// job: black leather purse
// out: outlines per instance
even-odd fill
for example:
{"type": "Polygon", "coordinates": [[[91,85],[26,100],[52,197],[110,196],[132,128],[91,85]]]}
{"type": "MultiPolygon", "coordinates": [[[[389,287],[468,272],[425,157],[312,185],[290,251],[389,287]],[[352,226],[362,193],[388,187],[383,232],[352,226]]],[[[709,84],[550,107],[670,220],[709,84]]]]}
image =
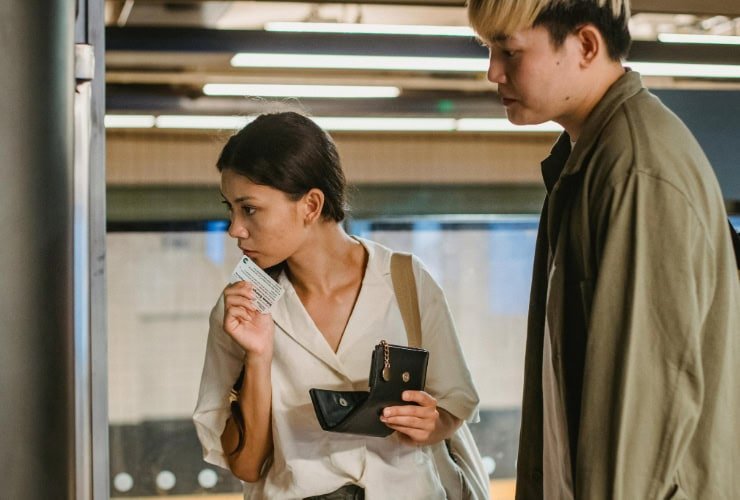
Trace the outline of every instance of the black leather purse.
{"type": "Polygon", "coordinates": [[[401,396],[404,390],[424,390],[429,352],[424,349],[394,345],[381,340],[372,353],[369,381],[370,391],[335,391],[312,388],[309,392],[317,418],[323,430],[329,431],[381,437],[389,435],[395,431],[387,426],[379,419],[384,407],[414,404],[402,400],[401,396]]]}

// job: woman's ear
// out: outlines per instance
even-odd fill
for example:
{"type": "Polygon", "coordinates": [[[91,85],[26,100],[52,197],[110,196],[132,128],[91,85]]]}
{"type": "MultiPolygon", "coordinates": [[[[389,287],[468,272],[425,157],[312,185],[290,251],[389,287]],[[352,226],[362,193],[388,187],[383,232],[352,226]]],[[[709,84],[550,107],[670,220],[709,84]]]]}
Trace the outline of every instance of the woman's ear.
{"type": "Polygon", "coordinates": [[[312,224],[321,218],[321,216],[325,199],[324,194],[320,189],[312,188],[303,196],[302,201],[304,209],[303,217],[305,226],[312,224]]]}
{"type": "Polygon", "coordinates": [[[579,45],[581,60],[580,64],[584,68],[591,66],[596,59],[606,50],[605,42],[599,30],[593,24],[586,24],[577,29],[575,34],[579,45]]]}

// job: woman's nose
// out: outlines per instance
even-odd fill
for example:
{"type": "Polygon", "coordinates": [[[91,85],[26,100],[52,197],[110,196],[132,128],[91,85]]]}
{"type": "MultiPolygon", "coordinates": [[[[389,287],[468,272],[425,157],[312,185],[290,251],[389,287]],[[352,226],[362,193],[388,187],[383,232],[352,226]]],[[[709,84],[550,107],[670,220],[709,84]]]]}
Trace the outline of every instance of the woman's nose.
{"type": "Polygon", "coordinates": [[[240,223],[237,217],[231,219],[229,226],[228,231],[229,236],[233,238],[248,238],[248,232],[244,225],[240,223]]]}

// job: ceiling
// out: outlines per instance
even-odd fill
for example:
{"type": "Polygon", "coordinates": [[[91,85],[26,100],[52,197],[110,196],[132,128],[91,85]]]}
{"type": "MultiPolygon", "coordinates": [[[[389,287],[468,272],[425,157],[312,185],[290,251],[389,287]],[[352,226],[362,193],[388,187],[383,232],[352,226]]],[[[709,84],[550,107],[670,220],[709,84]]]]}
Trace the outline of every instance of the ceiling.
{"type": "MultiPolygon", "coordinates": [[[[328,54],[392,56],[485,58],[485,51],[471,37],[313,33],[290,33],[264,30],[271,22],[293,22],[369,24],[467,26],[464,3],[457,0],[406,0],[362,3],[310,2],[106,0],[106,56],[107,108],[109,114],[152,114],[246,115],[274,109],[299,109],[316,116],[504,117],[503,110],[495,97],[495,86],[486,81],[484,71],[429,70],[425,71],[349,69],[345,67],[331,69],[239,68],[230,65],[236,52],[328,54]],[[372,99],[230,97],[204,96],[203,85],[208,83],[292,84],[390,86],[400,89],[399,97],[372,99]]],[[[658,43],[657,33],[697,33],[740,36],[740,2],[660,0],[632,2],[634,15],[630,26],[635,40],[628,60],[639,61],[740,65],[740,45],[729,46],[658,43]]],[[[719,89],[740,90],[740,78],[707,78],[656,76],[646,78],[646,85],[656,88],[719,89]]]]}

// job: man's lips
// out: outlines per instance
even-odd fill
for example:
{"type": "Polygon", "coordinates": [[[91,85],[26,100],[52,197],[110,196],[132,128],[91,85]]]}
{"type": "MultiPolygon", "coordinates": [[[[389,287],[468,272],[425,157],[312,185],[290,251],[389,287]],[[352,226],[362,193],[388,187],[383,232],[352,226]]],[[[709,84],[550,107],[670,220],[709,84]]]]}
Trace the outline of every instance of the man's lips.
{"type": "Polygon", "coordinates": [[[502,96],[501,99],[502,103],[504,106],[508,106],[513,103],[517,101],[516,100],[511,98],[505,97],[502,96]]]}

